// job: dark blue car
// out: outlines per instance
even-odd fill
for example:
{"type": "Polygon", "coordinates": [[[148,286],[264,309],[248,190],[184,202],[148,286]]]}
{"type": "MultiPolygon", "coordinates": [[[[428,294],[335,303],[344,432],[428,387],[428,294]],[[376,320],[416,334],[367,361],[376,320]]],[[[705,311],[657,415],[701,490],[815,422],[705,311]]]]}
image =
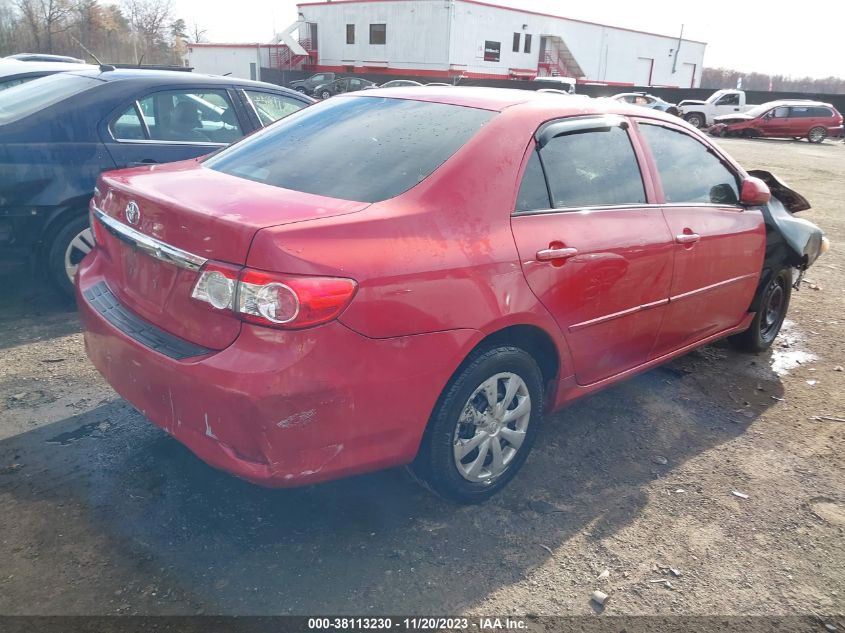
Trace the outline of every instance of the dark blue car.
{"type": "Polygon", "coordinates": [[[104,66],[99,70],[58,73],[0,92],[0,269],[31,262],[41,265],[60,289],[71,295],[73,275],[80,260],[91,248],[93,238],[89,230],[87,208],[100,171],[188,159],[207,154],[310,104],[313,100],[295,91],[260,82],[174,71],[116,70],[104,66]]]}

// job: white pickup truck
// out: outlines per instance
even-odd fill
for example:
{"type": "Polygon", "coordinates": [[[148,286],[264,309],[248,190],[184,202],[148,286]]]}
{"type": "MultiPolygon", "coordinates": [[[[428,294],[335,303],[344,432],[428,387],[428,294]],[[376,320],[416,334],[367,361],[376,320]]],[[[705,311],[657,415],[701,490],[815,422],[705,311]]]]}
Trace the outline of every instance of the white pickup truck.
{"type": "Polygon", "coordinates": [[[706,101],[690,100],[684,100],[677,104],[682,117],[692,125],[698,128],[708,127],[714,123],[713,117],[730,114],[743,113],[755,106],[746,103],[745,91],[733,89],[724,89],[714,92],[706,101]]]}

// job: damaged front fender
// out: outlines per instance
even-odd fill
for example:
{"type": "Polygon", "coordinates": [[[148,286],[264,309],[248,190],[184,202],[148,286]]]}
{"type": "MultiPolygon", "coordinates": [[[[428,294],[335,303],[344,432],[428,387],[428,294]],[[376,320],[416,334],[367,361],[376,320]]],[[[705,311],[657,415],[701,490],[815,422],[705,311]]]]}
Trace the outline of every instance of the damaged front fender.
{"type": "Polygon", "coordinates": [[[751,170],[748,174],[764,181],[768,186],[772,195],[770,202],[762,208],[767,230],[766,268],[785,264],[803,271],[813,264],[820,255],[827,250],[828,244],[823,231],[813,223],[801,218],[797,218],[792,214],[812,208],[806,198],[792,189],[772,173],[764,170],[751,170]]]}

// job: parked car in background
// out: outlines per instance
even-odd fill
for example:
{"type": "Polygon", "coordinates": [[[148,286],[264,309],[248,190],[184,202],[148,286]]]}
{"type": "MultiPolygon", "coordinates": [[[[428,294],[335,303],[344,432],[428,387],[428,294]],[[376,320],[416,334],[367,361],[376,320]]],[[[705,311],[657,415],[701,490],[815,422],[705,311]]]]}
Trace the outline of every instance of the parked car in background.
{"type": "Polygon", "coordinates": [[[706,101],[694,100],[683,100],[676,105],[680,111],[680,116],[693,126],[699,128],[705,128],[713,124],[714,117],[724,115],[742,113],[756,106],[747,104],[745,92],[741,90],[729,89],[715,91],[706,101]]]}
{"type": "Polygon", "coordinates": [[[340,94],[378,87],[371,81],[359,78],[351,77],[341,77],[327,83],[315,87],[313,91],[314,96],[320,99],[326,99],[332,96],[340,94]]]}
{"type": "Polygon", "coordinates": [[[411,80],[406,80],[394,80],[386,82],[377,87],[385,88],[402,87],[409,87],[422,86],[423,84],[419,82],[411,80]]]}
{"type": "Polygon", "coordinates": [[[104,170],[187,159],[212,152],[313,102],[310,98],[288,89],[259,82],[173,71],[127,70],[94,70],[55,74],[0,92],[0,261],[4,268],[33,262],[41,266],[61,290],[70,295],[76,266],[93,244],[88,221],[88,206],[98,174],[104,170]]]}
{"type": "Polygon", "coordinates": [[[843,117],[833,105],[819,101],[797,100],[778,100],[757,106],[743,114],[725,115],[714,118],[714,125],[709,128],[708,132],[716,136],[777,137],[807,138],[811,143],[820,143],[827,137],[839,137],[842,133],[843,117]]]}
{"type": "Polygon", "coordinates": [[[563,90],[570,93],[575,93],[575,89],[577,81],[574,77],[552,76],[537,76],[532,80],[536,82],[541,82],[544,84],[548,84],[552,87],[563,90]]]}
{"type": "Polygon", "coordinates": [[[621,93],[612,96],[611,98],[618,101],[649,108],[677,116],[680,112],[678,107],[656,96],[645,93],[621,93]]]}
{"type": "Polygon", "coordinates": [[[332,81],[336,78],[336,74],[332,72],[321,72],[313,75],[303,80],[299,80],[290,82],[289,87],[299,92],[309,95],[314,95],[314,88],[332,81]]]}
{"type": "Polygon", "coordinates": [[[439,494],[461,502],[481,502],[505,486],[526,460],[545,412],[725,336],[741,348],[758,352],[771,346],[786,315],[795,268],[806,269],[826,248],[820,229],[791,215],[807,202],[769,175],[752,176],[702,134],[667,114],[606,100],[571,99],[525,90],[447,87],[364,91],[329,99],[202,160],[102,174],[90,207],[97,245],[80,266],[77,295],[89,358],[119,394],[208,463],[252,482],[273,486],[297,486],[404,464],[439,494]],[[766,177],[786,202],[772,200],[766,177]]]}
{"type": "Polygon", "coordinates": [[[9,55],[4,59],[13,59],[23,61],[58,62],[62,63],[85,64],[86,62],[82,59],[61,55],[37,53],[18,53],[20,54],[9,55]]]}
{"type": "Polygon", "coordinates": [[[14,59],[2,58],[0,62],[0,91],[31,81],[35,79],[57,73],[78,70],[96,70],[97,66],[86,64],[75,64],[60,62],[39,62],[35,61],[29,62],[14,59]]]}

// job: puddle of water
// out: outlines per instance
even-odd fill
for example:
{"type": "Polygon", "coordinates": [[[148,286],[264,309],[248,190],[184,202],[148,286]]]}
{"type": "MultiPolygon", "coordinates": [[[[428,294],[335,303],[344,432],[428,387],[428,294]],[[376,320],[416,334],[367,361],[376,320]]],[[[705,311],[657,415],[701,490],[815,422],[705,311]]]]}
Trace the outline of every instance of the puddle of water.
{"type": "Polygon", "coordinates": [[[786,320],[780,333],[771,351],[770,364],[772,371],[780,376],[788,375],[789,371],[817,360],[817,356],[801,348],[803,343],[803,338],[793,322],[786,320]]]}

